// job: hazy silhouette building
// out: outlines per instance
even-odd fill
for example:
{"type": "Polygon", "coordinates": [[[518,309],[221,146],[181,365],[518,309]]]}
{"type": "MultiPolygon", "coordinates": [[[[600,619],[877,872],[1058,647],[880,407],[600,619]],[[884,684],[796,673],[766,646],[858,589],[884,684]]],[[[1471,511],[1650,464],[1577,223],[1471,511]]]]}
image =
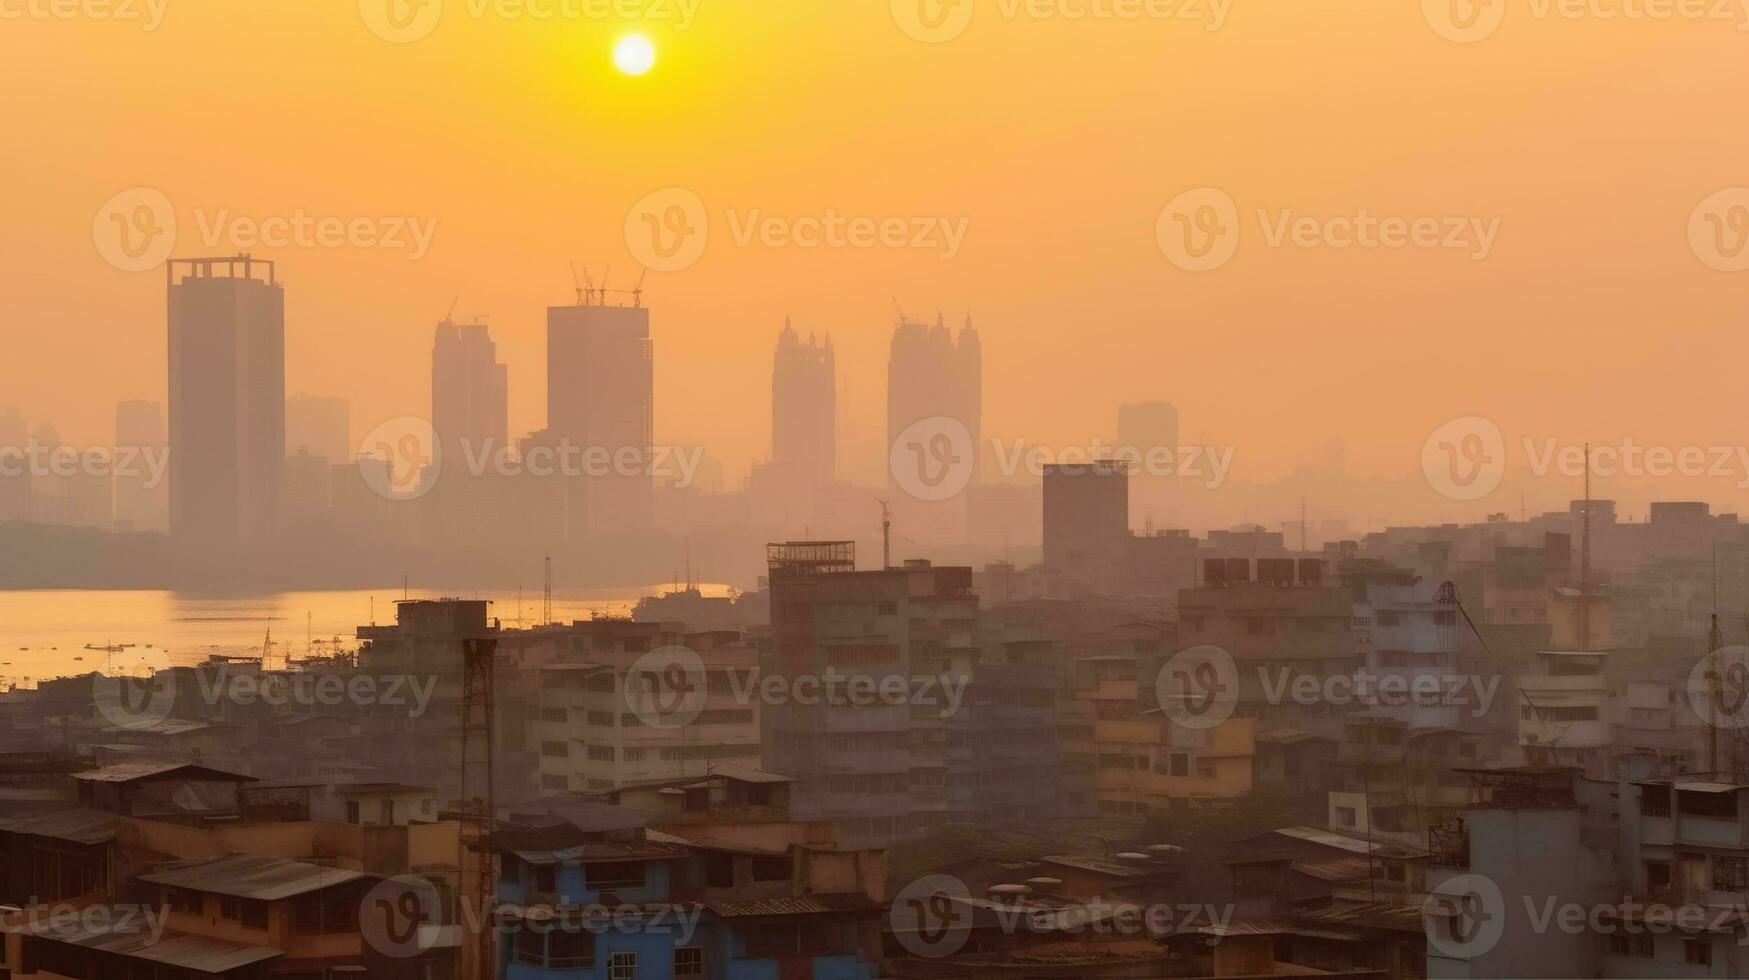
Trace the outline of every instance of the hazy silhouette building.
{"type": "Polygon", "coordinates": [[[548,308],[548,436],[564,443],[567,451],[584,454],[578,459],[585,475],[568,481],[567,522],[571,538],[649,528],[653,521],[653,358],[648,309],[638,306],[593,305],[587,301],[578,305],[548,308]]]}
{"type": "Polygon", "coordinates": [[[486,324],[457,324],[447,319],[437,326],[432,357],[431,419],[445,463],[457,474],[470,457],[485,460],[509,449],[507,366],[497,361],[496,345],[486,324]]]}
{"type": "Polygon", "coordinates": [[[775,352],[772,385],[773,419],[773,462],[805,472],[816,487],[834,482],[836,466],[836,440],[835,355],[829,334],[823,341],[817,341],[811,332],[804,343],[787,318],[775,352]]]}
{"type": "Polygon", "coordinates": [[[1135,477],[1131,495],[1132,523],[1143,527],[1151,517],[1156,523],[1176,520],[1172,489],[1176,477],[1160,470],[1159,462],[1169,462],[1176,466],[1179,437],[1179,416],[1176,408],[1167,401],[1122,404],[1118,411],[1117,442],[1119,451],[1132,460],[1135,477]]]}
{"type": "Polygon", "coordinates": [[[814,523],[817,516],[816,498],[820,489],[831,485],[836,477],[836,393],[835,354],[829,337],[819,342],[811,332],[804,342],[787,317],[774,353],[772,381],[772,459],[754,467],[750,478],[751,516],[756,525],[792,529],[814,523]]]}
{"type": "Polygon", "coordinates": [[[172,531],[182,543],[197,549],[223,548],[263,541],[275,532],[285,453],[284,328],[284,290],[275,277],[273,262],[240,257],[170,261],[167,266],[171,461],[170,518],[172,531]]]}
{"type": "Polygon", "coordinates": [[[115,428],[116,470],[114,481],[114,525],[118,531],[162,531],[168,528],[168,487],[157,467],[162,464],[167,446],[167,431],[161,402],[131,399],[117,404],[115,428]]]}
{"type": "Polygon", "coordinates": [[[286,401],[286,448],[290,454],[305,453],[323,458],[329,465],[345,464],[352,459],[356,448],[351,436],[350,405],[345,399],[293,396],[286,401]]]}
{"type": "Polygon", "coordinates": [[[908,535],[919,540],[961,540],[965,534],[966,502],[964,493],[954,493],[939,499],[919,500],[914,493],[917,484],[936,485],[951,473],[967,473],[966,486],[976,482],[982,468],[981,395],[982,358],[980,340],[968,317],[956,340],[939,315],[933,327],[902,317],[891,340],[888,379],[887,446],[891,451],[923,422],[923,448],[953,446],[951,459],[932,453],[905,457],[903,447],[890,455],[889,488],[909,525],[908,535]],[[917,467],[916,474],[901,473],[901,467],[917,467]]]}
{"type": "Polygon", "coordinates": [[[486,324],[457,324],[448,318],[436,327],[432,356],[431,417],[441,466],[425,503],[426,539],[451,544],[469,541],[481,544],[495,539],[497,523],[511,510],[510,476],[501,473],[495,463],[509,455],[507,367],[498,361],[495,343],[486,324]]]}
{"type": "Polygon", "coordinates": [[[1046,464],[1043,476],[1043,561],[1053,581],[1072,591],[1103,588],[1104,584],[1124,576],[1129,537],[1128,516],[1129,464],[1120,460],[1101,460],[1086,464],[1046,464]]]}

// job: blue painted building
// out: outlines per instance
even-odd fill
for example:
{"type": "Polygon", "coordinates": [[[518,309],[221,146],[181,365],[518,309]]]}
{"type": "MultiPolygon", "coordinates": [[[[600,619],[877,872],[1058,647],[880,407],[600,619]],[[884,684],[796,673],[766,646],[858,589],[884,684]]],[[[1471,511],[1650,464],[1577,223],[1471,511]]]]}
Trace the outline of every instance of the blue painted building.
{"type": "Polygon", "coordinates": [[[809,893],[807,848],[795,846],[778,851],[717,842],[687,840],[638,827],[588,830],[556,815],[501,824],[493,840],[499,863],[498,912],[494,920],[499,976],[511,980],[871,980],[876,977],[882,904],[865,892],[809,893]]]}

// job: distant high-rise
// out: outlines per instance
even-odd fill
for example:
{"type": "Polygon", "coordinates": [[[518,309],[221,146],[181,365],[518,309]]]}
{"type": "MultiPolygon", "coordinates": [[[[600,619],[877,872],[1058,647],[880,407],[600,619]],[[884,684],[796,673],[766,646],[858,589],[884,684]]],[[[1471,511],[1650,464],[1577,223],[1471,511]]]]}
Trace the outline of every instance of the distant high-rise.
{"type": "Polygon", "coordinates": [[[830,336],[818,342],[811,332],[804,343],[787,318],[775,352],[772,385],[773,425],[773,462],[784,467],[794,467],[806,473],[816,487],[831,484],[836,477],[836,438],[835,355],[830,336]]]}
{"type": "Polygon", "coordinates": [[[1128,519],[1128,487],[1130,466],[1124,460],[1100,460],[1085,464],[1046,464],[1043,475],[1043,554],[1045,567],[1058,583],[1075,582],[1080,588],[1097,588],[1121,574],[1129,536],[1128,519]]]}
{"type": "Polygon", "coordinates": [[[224,548],[263,541],[275,531],[285,452],[284,290],[275,278],[274,263],[245,256],[171,261],[167,264],[169,364],[171,529],[180,542],[195,548],[224,548]]]}
{"type": "Polygon", "coordinates": [[[1177,409],[1167,401],[1122,404],[1118,411],[1117,452],[1131,461],[1135,478],[1130,500],[1132,526],[1143,527],[1150,523],[1177,522],[1182,526],[1179,502],[1172,493],[1177,476],[1161,471],[1160,462],[1169,462],[1176,467],[1179,438],[1179,418],[1177,409]]]}
{"type": "Polygon", "coordinates": [[[548,437],[564,442],[573,453],[580,453],[589,474],[572,482],[567,495],[567,526],[573,538],[651,527],[653,520],[653,361],[648,309],[638,306],[592,305],[585,296],[582,304],[548,309],[548,437]]]}
{"type": "Polygon", "coordinates": [[[509,448],[507,366],[497,361],[496,345],[486,324],[458,324],[446,319],[436,327],[432,359],[431,419],[446,465],[458,474],[469,458],[487,460],[509,448]]]}
{"type": "MultiPolygon", "coordinates": [[[[891,449],[911,425],[930,419],[931,440],[947,439],[958,453],[969,453],[970,461],[956,461],[956,472],[969,473],[966,483],[976,482],[982,467],[981,402],[981,343],[968,315],[956,341],[939,314],[933,328],[902,316],[891,341],[888,380],[887,445],[891,449]]],[[[964,537],[966,502],[963,493],[954,493],[920,506],[903,502],[907,483],[889,466],[889,481],[896,502],[908,512],[914,538],[959,539],[964,537]]],[[[922,466],[946,466],[951,461],[937,458],[919,461],[922,466]]]]}
{"type": "Polygon", "coordinates": [[[114,490],[114,517],[116,529],[124,531],[164,531],[168,523],[168,492],[159,467],[168,444],[162,403],[146,400],[130,400],[117,404],[115,435],[117,469],[114,490]]]}
{"type": "Polygon", "coordinates": [[[350,430],[350,405],[345,399],[300,396],[288,397],[286,404],[286,448],[291,455],[303,453],[323,458],[330,465],[340,465],[350,462],[356,452],[350,430]]]}

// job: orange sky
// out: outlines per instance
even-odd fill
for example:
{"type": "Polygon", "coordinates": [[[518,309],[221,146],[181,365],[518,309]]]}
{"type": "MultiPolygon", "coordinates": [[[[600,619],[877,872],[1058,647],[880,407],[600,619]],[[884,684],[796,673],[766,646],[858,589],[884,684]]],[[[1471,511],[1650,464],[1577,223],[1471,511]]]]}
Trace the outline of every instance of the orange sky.
{"type": "MultiPolygon", "coordinates": [[[[1119,401],[1165,398],[1180,406],[1184,435],[1235,447],[1235,479],[1272,480],[1338,438],[1358,474],[1412,474],[1429,431],[1453,416],[1486,415],[1516,440],[1744,443],[1749,389],[1749,272],[1723,273],[1700,262],[1686,239],[1691,211],[1716,190],[1749,185],[1749,131],[1736,104],[1749,81],[1749,36],[1736,21],[1563,18],[1515,0],[1495,35],[1468,45],[1441,38],[1418,5],[1237,1],[1211,32],[1204,0],[1182,19],[1032,16],[1012,0],[976,0],[964,34],[934,45],[907,36],[884,0],[698,0],[695,21],[678,31],[679,0],[664,0],[668,20],[473,15],[469,0],[447,0],[429,37],[396,45],[372,34],[355,2],[164,0],[162,24],[38,16],[50,0],[0,0],[0,61],[8,134],[0,149],[0,254],[6,322],[0,400],[76,441],[107,440],[116,399],[164,396],[163,275],[115,270],[93,245],[93,216],[114,193],[140,185],[164,191],[178,212],[178,255],[204,254],[200,224],[216,215],[406,216],[437,224],[428,255],[387,248],[259,247],[288,285],[288,391],[351,398],[356,430],[426,407],[431,329],[459,292],[458,314],[487,314],[510,371],[512,430],[538,428],[544,417],[544,306],[569,301],[571,259],[628,287],[636,272],[622,227],[632,203],[665,186],[693,190],[711,212],[710,239],[696,265],[647,279],[657,354],[657,439],[703,443],[736,474],[769,449],[769,355],[784,315],[833,333],[853,413],[869,429],[880,424],[893,296],[916,314],[973,315],[984,339],[986,433],[1062,446],[1110,432],[1119,401]],[[1270,247],[1255,211],[1498,219],[1498,238],[1484,261],[1456,251],[1270,247]],[[963,218],[966,241],[951,261],[930,250],[740,247],[725,216],[760,214],[963,218]],[[1166,261],[1154,231],[1162,207],[1183,190],[1216,186],[1238,203],[1242,244],[1224,268],[1192,274],[1166,261]],[[615,74],[607,53],[628,29],[650,34],[659,62],[641,79],[615,74]]],[[[1714,484],[1671,488],[1672,496],[1744,499],[1742,491],[1714,484]]],[[[878,455],[845,467],[871,479],[878,455]]],[[[1062,0],[1072,12],[1114,0],[1062,0]]]]}

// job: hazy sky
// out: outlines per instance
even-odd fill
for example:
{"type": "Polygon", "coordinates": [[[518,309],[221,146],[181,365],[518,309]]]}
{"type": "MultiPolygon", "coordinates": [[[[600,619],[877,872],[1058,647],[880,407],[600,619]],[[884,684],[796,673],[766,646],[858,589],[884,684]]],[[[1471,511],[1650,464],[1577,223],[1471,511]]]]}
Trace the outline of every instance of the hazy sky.
{"type": "MultiPolygon", "coordinates": [[[[685,187],[706,205],[710,235],[695,265],[646,280],[655,336],[658,440],[703,442],[736,474],[768,451],[770,350],[785,315],[833,334],[852,413],[877,426],[895,295],[912,314],[973,315],[984,339],[986,434],[1061,447],[1112,432],[1118,402],[1162,398],[1179,405],[1184,435],[1235,447],[1235,478],[1271,480],[1339,438],[1357,474],[1412,474],[1430,431],[1455,415],[1492,418],[1515,447],[1522,439],[1743,444],[1749,392],[1749,274],[1711,268],[1688,239],[1697,206],[1719,190],[1749,186],[1749,134],[1739,102],[1749,82],[1749,41],[1741,8],[1704,5],[1705,18],[1606,17],[1620,0],[1562,13],[1538,0],[1492,0],[1506,15],[1491,36],[1466,44],[1441,35],[1444,2],[1325,4],[1278,0],[1149,8],[1138,0],[977,1],[958,36],[928,44],[900,29],[922,0],[647,0],[654,17],[625,21],[584,0],[445,0],[428,37],[391,44],[366,27],[377,0],[156,0],[98,16],[68,0],[0,0],[0,80],[8,94],[0,167],[5,332],[0,399],[76,441],[107,439],[118,398],[164,396],[164,276],[114,269],[94,243],[94,217],[118,191],[154,187],[174,203],[179,256],[236,251],[202,241],[220,218],[408,218],[433,231],[428,248],[257,244],[287,284],[288,391],[349,397],[358,431],[391,416],[426,411],[432,327],[460,293],[458,315],[486,314],[510,372],[512,431],[538,428],[544,417],[544,307],[571,300],[570,260],[629,288],[637,263],[626,239],[627,211],[652,191],[685,187]],[[736,241],[741,224],[757,216],[824,217],[829,213],[963,227],[960,247],[800,247],[736,241]],[[1355,217],[1450,218],[1488,246],[1381,249],[1270,241],[1284,217],[1355,217]],[[1164,255],[1156,226],[1168,201],[1209,186],[1232,199],[1241,237],[1231,260],[1213,271],[1187,272],[1164,255]],[[609,51],[630,30],[650,36],[659,60],[643,78],[616,73],[609,51]]],[[[1743,215],[1722,207],[1718,265],[1730,267],[1743,215]]],[[[1742,498],[1731,481],[1675,487],[1672,496],[1742,498]]]]}

